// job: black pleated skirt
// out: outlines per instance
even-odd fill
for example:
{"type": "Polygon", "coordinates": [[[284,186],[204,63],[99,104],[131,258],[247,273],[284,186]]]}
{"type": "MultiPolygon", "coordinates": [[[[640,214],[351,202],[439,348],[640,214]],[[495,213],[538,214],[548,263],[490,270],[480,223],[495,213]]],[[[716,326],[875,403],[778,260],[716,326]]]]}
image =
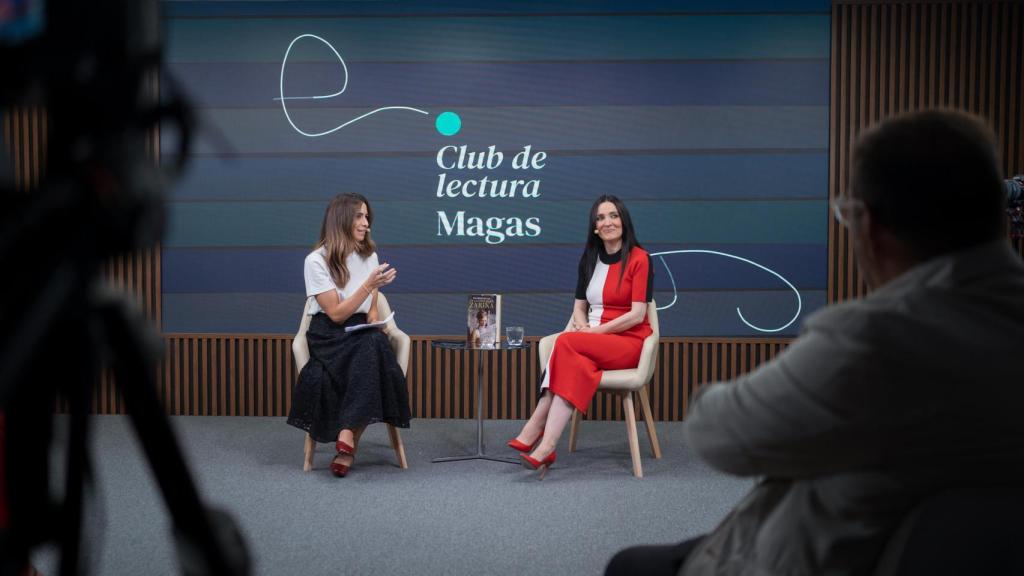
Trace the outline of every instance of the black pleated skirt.
{"type": "Polygon", "coordinates": [[[310,433],[316,442],[333,443],[342,429],[355,429],[379,422],[384,422],[407,429],[411,420],[406,379],[385,334],[376,328],[346,333],[344,327],[366,322],[366,314],[355,314],[341,325],[335,323],[323,312],[313,316],[306,336],[310,355],[308,363],[303,367],[293,391],[292,404],[287,423],[310,433]]]}

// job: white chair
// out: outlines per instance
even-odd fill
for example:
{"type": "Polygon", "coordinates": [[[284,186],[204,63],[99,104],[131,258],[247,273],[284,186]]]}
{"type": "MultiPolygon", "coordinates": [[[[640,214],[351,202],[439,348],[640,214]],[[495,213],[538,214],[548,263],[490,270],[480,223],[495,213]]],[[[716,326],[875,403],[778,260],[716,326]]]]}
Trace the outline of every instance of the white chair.
{"type": "MultiPolygon", "coordinates": [[[[653,332],[643,342],[639,363],[636,369],[610,370],[604,371],[597,391],[612,394],[621,397],[626,418],[628,440],[631,454],[634,477],[643,478],[633,398],[634,394],[639,398],[654,458],[661,459],[661,452],[650,407],[647,386],[653,375],[657,359],[659,335],[659,327],[655,302],[651,301],[648,306],[647,317],[653,332]]],[[[539,344],[539,357],[541,369],[545,370],[556,339],[559,334],[553,334],[543,338],[539,344]]],[[[580,413],[574,409],[571,423],[569,448],[571,452],[576,450],[580,413]]],[[[565,329],[571,329],[572,322],[571,318],[565,329]]]]}
{"type": "MultiPolygon", "coordinates": [[[[407,373],[410,350],[410,337],[398,328],[392,319],[386,326],[384,330],[394,351],[396,358],[404,373],[407,373]]],[[[299,373],[309,359],[309,354],[306,333],[310,324],[311,316],[305,313],[309,304],[308,299],[304,307],[299,329],[293,341],[292,348],[297,370],[299,373]]],[[[387,424],[388,433],[397,458],[399,467],[403,469],[408,468],[404,447],[398,429],[391,424],[387,424]]],[[[308,433],[305,438],[303,471],[311,471],[316,443],[308,433]]],[[[378,293],[377,305],[378,317],[382,319],[387,317],[392,313],[386,298],[382,293],[378,293]]]]}

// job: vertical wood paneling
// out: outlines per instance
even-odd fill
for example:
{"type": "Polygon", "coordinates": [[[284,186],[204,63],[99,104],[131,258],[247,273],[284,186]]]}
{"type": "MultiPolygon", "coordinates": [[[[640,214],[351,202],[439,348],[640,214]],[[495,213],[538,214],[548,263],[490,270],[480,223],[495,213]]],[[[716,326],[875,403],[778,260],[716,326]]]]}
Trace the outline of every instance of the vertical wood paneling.
{"type": "MultiPolygon", "coordinates": [[[[295,376],[290,335],[209,335],[175,334],[165,336],[166,359],[160,370],[157,389],[170,415],[287,416],[295,376]]],[[[785,339],[757,339],[751,340],[666,338],[660,343],[658,364],[649,387],[655,419],[681,421],[695,392],[708,383],[737,377],[776,355],[789,341],[785,339]]],[[[412,338],[408,382],[411,409],[415,418],[475,418],[476,386],[475,353],[431,348],[429,336],[412,338]],[[462,400],[455,402],[456,392],[462,400]]],[[[536,337],[529,350],[484,353],[484,417],[494,419],[526,419],[533,410],[537,400],[539,369],[536,337]]],[[[621,404],[609,395],[596,395],[588,419],[623,419],[621,404]]],[[[121,406],[97,400],[95,411],[108,414],[121,406]]]]}
{"type": "MultiPolygon", "coordinates": [[[[882,120],[906,112],[934,108],[955,108],[983,116],[997,136],[1005,175],[1024,173],[1024,117],[1020,114],[1024,92],[1021,67],[1024,29],[1024,3],[1007,1],[884,2],[863,0],[833,3],[830,115],[830,198],[845,193],[849,183],[851,151],[860,133],[882,120]]],[[[847,231],[830,219],[829,230],[828,302],[839,302],[864,295],[867,290],[857,271],[847,231]]],[[[1013,242],[1019,253],[1022,249],[1020,240],[1013,242]]]]}
{"type": "Polygon", "coordinates": [[[429,383],[431,389],[429,395],[430,401],[426,408],[429,410],[423,413],[441,413],[441,395],[440,393],[442,382],[441,376],[445,358],[443,352],[428,349],[425,353],[429,353],[433,360],[432,365],[433,369],[429,383]]]}
{"type": "MultiPolygon", "coordinates": [[[[48,127],[48,116],[43,108],[36,107],[12,108],[4,112],[2,122],[3,140],[11,155],[14,185],[16,192],[30,193],[40,186],[46,167],[48,127]]],[[[129,294],[139,305],[145,316],[159,326],[160,295],[159,270],[160,252],[158,247],[113,256],[102,264],[101,273],[111,286],[129,294]]],[[[124,414],[124,407],[109,370],[103,370],[98,382],[99,388],[93,395],[94,409],[98,412],[110,414],[124,414]]],[[[158,149],[154,145],[151,156],[157,159],[158,149]]],[[[154,130],[153,143],[157,142],[154,130]]]]}

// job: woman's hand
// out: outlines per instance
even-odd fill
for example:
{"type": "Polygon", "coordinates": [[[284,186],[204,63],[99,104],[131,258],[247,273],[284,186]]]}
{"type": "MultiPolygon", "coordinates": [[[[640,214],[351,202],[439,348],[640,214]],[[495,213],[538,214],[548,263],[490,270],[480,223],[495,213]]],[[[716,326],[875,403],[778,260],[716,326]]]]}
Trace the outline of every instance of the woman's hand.
{"type": "Polygon", "coordinates": [[[388,264],[383,264],[375,268],[363,285],[369,293],[391,283],[395,278],[397,274],[397,270],[393,268],[388,264]]]}
{"type": "Polygon", "coordinates": [[[567,331],[580,331],[589,326],[588,314],[589,306],[586,300],[575,299],[573,313],[571,318],[572,322],[567,331]]]}

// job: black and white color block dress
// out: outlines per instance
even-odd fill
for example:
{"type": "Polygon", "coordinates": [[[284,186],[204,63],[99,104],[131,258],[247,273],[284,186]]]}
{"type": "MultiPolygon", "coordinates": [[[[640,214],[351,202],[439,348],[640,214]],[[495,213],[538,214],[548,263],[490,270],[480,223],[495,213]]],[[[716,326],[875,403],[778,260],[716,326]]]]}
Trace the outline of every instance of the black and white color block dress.
{"type": "MultiPolygon", "coordinates": [[[[653,332],[645,314],[642,322],[621,332],[604,334],[566,332],[559,335],[549,360],[541,386],[570,402],[579,411],[585,413],[601,379],[604,370],[635,368],[638,364],[644,339],[653,332]]],[[[630,311],[634,302],[650,302],[652,298],[653,276],[649,254],[638,246],[631,250],[620,282],[620,272],[623,266],[621,252],[607,255],[602,246],[589,278],[586,274],[586,262],[581,259],[575,298],[588,301],[590,327],[604,324],[630,311]]]]}

